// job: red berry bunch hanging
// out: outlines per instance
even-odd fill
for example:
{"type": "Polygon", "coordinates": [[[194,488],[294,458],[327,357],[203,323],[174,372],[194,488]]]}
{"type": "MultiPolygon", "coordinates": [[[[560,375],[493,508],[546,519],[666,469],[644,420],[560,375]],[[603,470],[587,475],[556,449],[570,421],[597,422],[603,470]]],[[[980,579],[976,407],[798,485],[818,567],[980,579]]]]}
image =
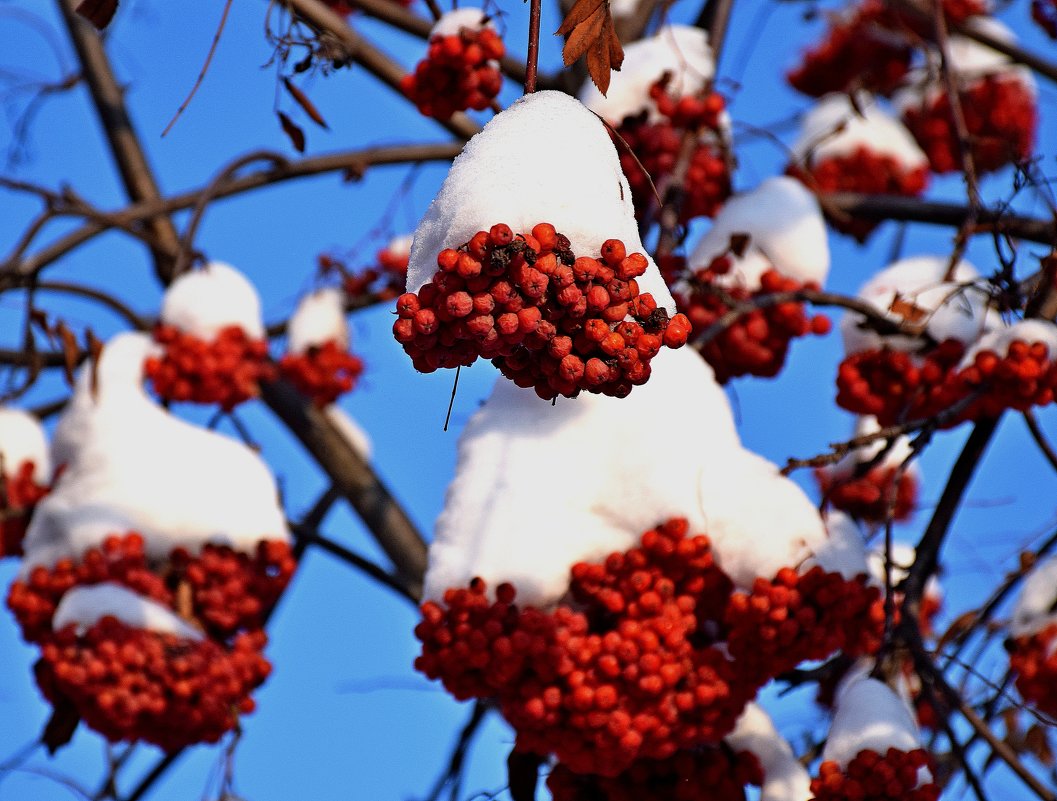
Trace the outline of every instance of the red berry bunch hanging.
{"type": "Polygon", "coordinates": [[[793,668],[802,661],[825,659],[840,650],[850,657],[873,653],[880,647],[884,626],[884,611],[879,588],[868,583],[865,574],[849,580],[816,566],[801,574],[790,568],[781,569],[773,580],[757,578],[750,593],[736,592],[731,596],[725,618],[728,648],[738,667],[748,672],[761,683],[793,668]]]}
{"type": "Polygon", "coordinates": [[[697,749],[680,751],[668,759],[658,760],[646,759],[635,762],[623,773],[613,778],[574,773],[561,763],[555,766],[548,776],[547,785],[554,801],[744,801],[746,785],[761,786],[764,774],[756,757],[748,751],[735,752],[724,747],[702,747],[697,749]]]}
{"type": "MultiPolygon", "coordinates": [[[[974,167],[978,173],[990,172],[1011,164],[1021,163],[1029,159],[1034,149],[1037,121],[1037,106],[1034,92],[1028,83],[1016,72],[983,76],[959,90],[959,98],[969,138],[969,147],[974,167]]],[[[962,169],[961,150],[949,95],[938,88],[927,92],[922,99],[905,103],[902,112],[904,122],[928,156],[932,170],[938,173],[954,172],[962,169]]]]}
{"type": "Polygon", "coordinates": [[[1007,646],[1010,650],[1010,668],[1016,674],[1015,684],[1020,694],[1025,700],[1046,714],[1053,716],[1057,715],[1057,635],[1057,624],[1052,624],[1030,635],[1021,636],[1011,640],[1007,646]]]}
{"type": "Polygon", "coordinates": [[[337,259],[325,254],[318,256],[319,272],[324,275],[334,271],[342,275],[342,287],[349,302],[354,305],[359,301],[394,299],[404,292],[410,253],[410,237],[397,237],[387,247],[377,251],[375,266],[352,272],[337,259]]]}
{"type": "Polygon", "coordinates": [[[891,510],[891,519],[898,521],[907,520],[913,511],[917,502],[918,481],[910,471],[899,471],[898,467],[880,464],[870,468],[860,475],[853,474],[841,476],[822,468],[816,469],[815,475],[826,503],[856,519],[874,523],[881,523],[888,519],[890,498],[895,500],[891,510]]]}
{"type": "Polygon", "coordinates": [[[622,241],[610,238],[601,246],[601,257],[574,256],[568,239],[547,223],[539,223],[527,234],[516,234],[504,223],[480,232],[459,249],[444,249],[438,256],[438,273],[416,293],[407,293],[398,298],[394,334],[420,372],[468,365],[479,357],[491,359],[501,372],[521,387],[534,387],[540,398],[575,397],[581,390],[622,397],[650,377],[650,362],[662,346],[677,348],[685,343],[691,327],[683,314],[669,318],[649,293],[640,293],[636,279],[646,271],[649,261],[640,253],[628,254],[622,241]]]}
{"type": "Polygon", "coordinates": [[[1024,412],[1034,406],[1044,406],[1052,403],[1057,389],[1057,361],[1051,360],[1047,345],[1042,342],[1028,342],[1021,339],[1015,339],[1009,343],[1004,357],[989,349],[980,349],[975,353],[972,363],[960,370],[951,382],[955,386],[952,391],[961,395],[978,394],[963,416],[969,419],[997,416],[1008,409],[1024,412]]]}
{"type": "Polygon", "coordinates": [[[646,112],[625,118],[616,131],[617,148],[623,172],[628,178],[637,219],[642,221],[657,203],[654,187],[662,184],[675,167],[686,131],[699,131],[699,139],[690,158],[684,183],[684,194],[680,212],[680,222],[685,223],[702,216],[713,217],[731,193],[729,169],[720,142],[720,120],[725,105],[722,97],[714,92],[677,98],[666,91],[671,76],[667,75],[652,86],[649,92],[661,119],[651,119],[646,112]]]}
{"type": "Polygon", "coordinates": [[[19,465],[12,465],[13,471],[0,473],[0,558],[8,556],[20,556],[22,552],[22,542],[35,506],[49,491],[49,487],[38,484],[35,478],[36,466],[33,461],[24,461],[19,465]]]}
{"type": "Polygon", "coordinates": [[[920,356],[888,347],[861,351],[846,357],[838,367],[836,405],[855,413],[875,416],[881,426],[893,425],[906,419],[920,419],[931,416],[949,407],[959,396],[951,381],[951,377],[964,352],[964,344],[949,338],[920,356]]]}
{"type": "Polygon", "coordinates": [[[271,669],[262,652],[267,639],[262,630],[238,635],[229,650],[209,640],[191,640],[172,634],[133,628],[107,615],[79,635],[73,623],[51,636],[44,644],[34,672],[44,697],[57,707],[70,704],[87,724],[111,741],[146,741],[171,752],[198,742],[214,742],[237,725],[237,714],[251,712],[255,706],[248,694],[264,681],[271,669]]]}
{"type": "Polygon", "coordinates": [[[279,362],[279,369],[283,376],[292,383],[299,392],[312,399],[317,407],[322,408],[334,402],[339,396],[352,390],[363,369],[363,363],[360,358],[350,353],[336,341],[332,340],[318,346],[313,346],[300,353],[286,353],[279,362]]]}
{"type": "MultiPolygon", "coordinates": [[[[715,372],[717,382],[724,383],[735,377],[747,374],[771,378],[779,373],[784,363],[791,340],[809,334],[824,335],[830,331],[830,320],[821,314],[808,318],[803,303],[791,301],[758,308],[741,315],[700,350],[715,372]]],[[[708,267],[698,271],[689,285],[689,291],[674,293],[678,308],[686,314],[696,335],[700,335],[738,304],[766,294],[819,288],[815,283],[804,284],[785,276],[772,268],[762,274],[758,291],[750,291],[742,287],[725,285],[720,277],[729,272],[732,263],[730,256],[719,256],[708,267]]]]}
{"type": "Polygon", "coordinates": [[[860,751],[843,770],[836,761],[824,761],[819,768],[819,776],[810,782],[814,801],[937,801],[940,788],[932,782],[918,784],[920,768],[932,769],[932,759],[925,749],[915,749],[908,752],[891,748],[883,755],[869,749],[860,751]]]}
{"type": "Polygon", "coordinates": [[[614,777],[640,759],[668,759],[679,751],[718,741],[730,731],[744,707],[758,689],[714,642],[715,626],[732,583],[713,562],[709,540],[704,536],[688,537],[686,520],[673,520],[643,535],[640,546],[595,564],[579,563],[572,568],[570,592],[578,607],[560,605],[552,612],[516,607],[514,587],[500,585],[494,602],[488,601],[483,580],[475,580],[468,589],[448,590],[442,606],[431,601],[423,605],[423,620],[415,630],[424,647],[415,667],[431,678],[440,678],[456,698],[496,697],[504,715],[517,732],[517,749],[544,755],[552,753],[573,773],[614,777]]]}
{"type": "Polygon", "coordinates": [[[144,366],[145,375],[151,380],[155,392],[165,400],[219,405],[228,412],[239,404],[258,395],[260,382],[275,378],[275,369],[268,360],[268,344],[266,340],[251,339],[239,326],[224,327],[212,341],[205,341],[169,325],[159,324],[154,329],[154,339],[165,348],[162,356],[148,358],[144,366]]]}
{"type": "Polygon", "coordinates": [[[505,47],[498,33],[491,26],[484,26],[477,30],[463,27],[457,34],[431,36],[427,57],[418,63],[414,71],[404,76],[401,82],[401,89],[423,115],[444,120],[456,112],[468,109],[483,110],[489,107],[501,89],[503,79],[496,62],[505,54],[505,47]]]}

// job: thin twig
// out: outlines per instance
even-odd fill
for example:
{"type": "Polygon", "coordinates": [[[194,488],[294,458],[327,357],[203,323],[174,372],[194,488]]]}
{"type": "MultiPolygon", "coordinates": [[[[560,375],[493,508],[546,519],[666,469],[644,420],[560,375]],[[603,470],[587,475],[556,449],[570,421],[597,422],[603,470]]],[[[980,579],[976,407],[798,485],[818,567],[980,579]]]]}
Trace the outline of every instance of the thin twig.
{"type": "Polygon", "coordinates": [[[163,138],[167,135],[189,105],[202,83],[217,49],[222,34],[232,5],[232,0],[226,0],[218,27],[215,33],[205,61],[191,90],[161,134],[163,138]]]}

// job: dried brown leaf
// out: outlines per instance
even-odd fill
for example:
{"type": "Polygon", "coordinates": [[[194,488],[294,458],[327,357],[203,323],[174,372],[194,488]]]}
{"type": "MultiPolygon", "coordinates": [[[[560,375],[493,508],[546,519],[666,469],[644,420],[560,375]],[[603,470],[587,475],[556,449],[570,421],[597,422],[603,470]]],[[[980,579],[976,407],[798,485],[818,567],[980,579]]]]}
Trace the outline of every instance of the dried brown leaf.
{"type": "Polygon", "coordinates": [[[973,625],[977,618],[977,611],[972,610],[962,614],[954,620],[940,638],[936,646],[937,650],[942,649],[946,644],[966,631],[973,625]]]}
{"type": "Polygon", "coordinates": [[[608,92],[611,69],[619,69],[623,60],[623,49],[615,31],[608,0],[577,0],[556,34],[568,36],[563,51],[563,60],[567,67],[583,56],[586,56],[586,66],[592,80],[604,96],[608,92]]]}
{"type": "Polygon", "coordinates": [[[75,333],[61,320],[54,328],[54,332],[59,338],[63,352],[64,360],[63,368],[66,380],[72,386],[74,382],[75,369],[79,358],[79,349],[75,333]]]}
{"type": "Polygon", "coordinates": [[[75,13],[88,21],[98,29],[102,30],[110,23],[117,10],[119,0],[83,0],[75,7],[75,13]]]}
{"type": "Polygon", "coordinates": [[[912,323],[922,322],[928,315],[928,310],[918,306],[911,302],[904,299],[897,294],[890,306],[890,311],[900,316],[905,320],[912,323]]]}
{"type": "Polygon", "coordinates": [[[305,149],[305,135],[302,129],[293,122],[285,113],[278,111],[277,113],[282,129],[290,140],[292,145],[299,153],[303,153],[305,149]]]}
{"type": "Polygon", "coordinates": [[[1052,767],[1055,763],[1055,755],[1049,740],[1049,733],[1046,727],[1036,723],[1029,728],[1024,738],[1024,747],[1047,767],[1052,767]]]}
{"type": "Polygon", "coordinates": [[[313,122],[325,129],[329,130],[329,127],[319,111],[303,91],[284,76],[283,81],[284,86],[290,95],[305,112],[313,122]]]}
{"type": "Polygon", "coordinates": [[[563,59],[566,66],[571,65],[596,45],[601,34],[605,15],[601,13],[597,13],[575,27],[570,34],[563,49],[563,59]]]}
{"type": "Polygon", "coordinates": [[[565,18],[562,24],[554,35],[567,35],[571,33],[573,29],[596,14],[599,8],[608,5],[607,0],[577,0],[565,18]]]}

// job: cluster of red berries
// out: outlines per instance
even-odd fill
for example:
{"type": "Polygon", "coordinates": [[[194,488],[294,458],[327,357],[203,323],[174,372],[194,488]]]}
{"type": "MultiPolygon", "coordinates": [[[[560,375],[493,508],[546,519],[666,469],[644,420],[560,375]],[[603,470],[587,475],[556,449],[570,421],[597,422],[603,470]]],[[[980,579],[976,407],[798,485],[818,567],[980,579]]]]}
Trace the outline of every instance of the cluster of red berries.
{"type": "Polygon", "coordinates": [[[313,346],[301,353],[286,353],[279,362],[280,373],[302,394],[312,399],[316,406],[322,408],[334,402],[339,396],[352,390],[363,369],[363,361],[335,341],[331,340],[319,346],[313,346]]]}
{"type": "MultiPolygon", "coordinates": [[[[816,187],[821,192],[853,192],[914,197],[922,195],[928,185],[929,173],[926,165],[909,169],[898,159],[892,156],[876,153],[864,146],[859,146],[853,152],[838,156],[828,156],[813,161],[805,168],[792,166],[786,171],[810,187],[816,187]]],[[[835,229],[854,237],[860,242],[864,241],[879,223],[867,220],[831,216],[828,220],[835,229]]]]}
{"type": "Polygon", "coordinates": [[[843,770],[836,761],[824,761],[819,768],[819,776],[810,782],[814,801],[936,801],[940,793],[939,787],[933,782],[919,783],[919,772],[921,768],[932,770],[932,759],[925,749],[917,749],[907,752],[890,747],[884,755],[868,749],[859,752],[843,770]]]}
{"type": "Polygon", "coordinates": [[[433,36],[430,40],[427,57],[418,63],[413,73],[406,74],[401,81],[401,89],[423,115],[443,120],[456,112],[468,109],[481,110],[489,107],[501,89],[502,77],[496,62],[505,54],[505,47],[497,32],[493,28],[486,26],[476,30],[462,28],[458,34],[433,36]]]}
{"type": "Polygon", "coordinates": [[[681,751],[719,742],[732,728],[741,711],[758,689],[709,637],[733,584],[715,564],[707,536],[687,537],[687,521],[676,519],[644,534],[640,545],[624,553],[613,553],[600,564],[579,563],[572,568],[570,590],[578,608],[560,605],[552,612],[515,606],[515,591],[509,584],[497,587],[495,603],[488,601],[483,580],[475,580],[468,589],[451,589],[445,595],[443,605],[428,601],[416,633],[424,647],[415,667],[431,678],[439,678],[457,698],[496,696],[504,715],[517,732],[517,749],[543,755],[552,753],[572,772],[613,778],[641,759],[668,759],[681,751]]]}
{"type": "Polygon", "coordinates": [[[1054,647],[1057,640],[1057,624],[1052,624],[1042,630],[1029,636],[1018,637],[1009,643],[1011,669],[1016,675],[1015,684],[1021,696],[1047,715],[1057,716],[1057,648],[1054,647]]]}
{"type": "Polygon", "coordinates": [[[79,560],[62,558],[51,569],[39,565],[13,584],[6,599],[28,641],[40,644],[42,654],[35,671],[43,693],[53,704],[71,706],[92,727],[111,740],[145,740],[170,750],[198,742],[213,742],[236,725],[236,713],[253,711],[253,702],[248,694],[266,678],[271,668],[262,653],[267,640],[261,626],[291,577],[296,565],[288,543],[263,539],[253,555],[233,551],[229,546],[205,545],[197,556],[177,547],[163,566],[149,563],[140,534],[108,537],[100,546],[88,549],[79,560]],[[171,610],[205,632],[202,641],[132,627],[107,615],[82,632],[73,623],[56,632],[51,624],[62,597],[75,587],[105,583],[116,583],[171,610]]]}
{"type": "Polygon", "coordinates": [[[690,751],[680,751],[666,760],[638,760],[628,770],[616,777],[604,777],[574,773],[563,764],[556,765],[548,776],[547,785],[554,801],[745,801],[746,785],[761,786],[764,775],[757,758],[748,751],[735,752],[725,747],[706,746],[690,751]]]}
{"type": "Polygon", "coordinates": [[[950,379],[964,352],[964,344],[949,338],[920,356],[887,347],[862,351],[846,357],[838,367],[836,405],[854,413],[875,416],[881,426],[893,425],[906,419],[920,419],[934,415],[950,406],[957,398],[952,391],[950,379]]]}
{"type": "Polygon", "coordinates": [[[868,584],[865,574],[849,580],[816,566],[801,574],[790,568],[781,569],[773,580],[757,578],[750,593],[738,592],[732,595],[725,616],[728,649],[736,664],[760,683],[794,668],[801,661],[825,659],[838,651],[852,657],[874,653],[880,648],[884,627],[884,610],[880,588],[868,584]]]}
{"type": "Polygon", "coordinates": [[[968,419],[995,417],[1008,408],[1023,412],[1034,406],[1045,406],[1053,402],[1057,384],[1057,361],[1051,360],[1047,346],[1040,342],[1029,343],[1022,340],[1015,340],[1009,344],[1005,357],[988,350],[981,350],[976,354],[972,364],[959,371],[953,378],[954,392],[963,396],[972,393],[978,393],[963,416],[968,419]]]}
{"type": "Polygon", "coordinates": [[[686,131],[698,131],[699,139],[690,158],[683,187],[684,194],[680,208],[680,222],[685,223],[702,216],[713,217],[731,193],[730,173],[720,143],[720,119],[725,105],[722,97],[713,92],[698,96],[674,97],[667,92],[668,74],[651,87],[650,94],[662,119],[651,121],[647,112],[625,118],[614,134],[623,171],[629,182],[637,218],[642,221],[656,205],[655,186],[662,184],[675,167],[686,131]]]}
{"type": "Polygon", "coordinates": [[[22,544],[33,510],[38,502],[49,492],[49,488],[37,483],[34,477],[36,467],[32,461],[24,461],[10,473],[0,473],[0,558],[8,556],[20,556],[22,552],[22,544]]]}
{"type": "Polygon", "coordinates": [[[814,473],[826,503],[854,518],[873,523],[883,523],[888,517],[890,499],[895,501],[891,509],[891,519],[902,522],[909,518],[916,505],[918,488],[917,479],[908,471],[903,471],[897,481],[898,467],[878,465],[869,469],[861,475],[835,476],[832,471],[819,468],[814,473]]]}
{"type": "Polygon", "coordinates": [[[227,412],[239,404],[258,395],[260,382],[275,379],[275,368],[268,360],[268,342],[252,339],[239,326],[229,326],[221,330],[212,341],[205,341],[169,325],[159,324],[154,331],[154,339],[165,347],[162,357],[149,357],[145,363],[144,370],[158,396],[166,400],[220,405],[227,412]]]}
{"type": "Polygon", "coordinates": [[[387,247],[376,252],[376,266],[352,272],[336,258],[322,253],[317,259],[321,275],[336,271],[342,275],[342,287],[347,298],[354,303],[370,299],[388,300],[397,298],[404,290],[409,260],[409,252],[395,253],[387,247]]]}
{"type": "Polygon", "coordinates": [[[650,362],[662,346],[675,348],[684,345],[690,332],[690,323],[681,313],[670,318],[649,293],[640,293],[636,278],[645,272],[649,263],[642,253],[627,254],[624,243],[613,238],[603,243],[600,258],[573,255],[568,239],[548,223],[538,223],[529,234],[515,234],[508,225],[498,224],[478,233],[460,249],[444,249],[438,256],[438,273],[416,293],[407,293],[398,298],[394,334],[420,372],[470,365],[479,357],[491,359],[503,374],[521,387],[533,387],[540,398],[575,397],[581,390],[622,397],[650,377],[650,362]]]}
{"type": "MultiPolygon", "coordinates": [[[[834,92],[845,93],[860,89],[883,95],[890,95],[908,73],[915,44],[935,36],[930,18],[902,12],[883,0],[864,0],[852,12],[841,17],[834,17],[822,43],[804,55],[802,64],[786,76],[795,89],[810,96],[819,97],[834,92]]],[[[949,22],[959,23],[971,16],[986,13],[986,0],[943,0],[943,10],[949,22]]]]}
{"type": "MultiPolygon", "coordinates": [[[[979,173],[994,171],[1008,164],[1021,163],[1029,159],[1033,151],[1037,119],[1036,99],[1030,87],[1018,75],[983,76],[959,92],[961,107],[969,137],[969,147],[975,170],[979,173]]],[[[953,172],[962,170],[961,149],[949,96],[946,92],[939,92],[935,97],[905,106],[902,113],[904,122],[928,157],[932,170],[938,173],[953,172]]]]}
{"type": "Polygon", "coordinates": [[[108,615],[80,634],[73,623],[58,631],[44,644],[34,672],[43,695],[55,706],[72,705],[88,725],[112,741],[147,741],[171,752],[195,742],[214,742],[237,725],[237,715],[255,709],[249,693],[263,682],[272,669],[262,654],[267,639],[262,630],[238,635],[229,650],[207,639],[196,641],[169,634],[133,628],[108,615]]]}
{"type": "MultiPolygon", "coordinates": [[[[702,354],[712,367],[719,382],[724,383],[735,377],[747,374],[764,377],[774,377],[783,366],[791,340],[808,334],[825,335],[832,328],[829,319],[821,314],[808,318],[803,303],[791,301],[753,309],[742,315],[701,349],[702,354]]],[[[761,277],[759,290],[751,291],[739,286],[724,286],[716,280],[733,266],[730,257],[725,255],[715,258],[708,267],[697,271],[688,292],[673,292],[678,308],[685,313],[697,335],[701,334],[738,304],[766,294],[819,288],[815,283],[801,283],[770,268],[761,277]]]]}

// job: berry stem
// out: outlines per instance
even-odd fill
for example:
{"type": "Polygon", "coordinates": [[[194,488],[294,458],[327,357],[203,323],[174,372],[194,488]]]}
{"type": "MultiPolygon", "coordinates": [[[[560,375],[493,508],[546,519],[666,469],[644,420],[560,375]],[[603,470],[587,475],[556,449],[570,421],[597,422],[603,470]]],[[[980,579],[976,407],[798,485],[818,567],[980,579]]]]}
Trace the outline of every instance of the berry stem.
{"type": "Polygon", "coordinates": [[[526,63],[526,71],[524,87],[524,93],[528,94],[536,92],[541,14],[541,0],[531,0],[530,6],[529,35],[526,63]]]}

